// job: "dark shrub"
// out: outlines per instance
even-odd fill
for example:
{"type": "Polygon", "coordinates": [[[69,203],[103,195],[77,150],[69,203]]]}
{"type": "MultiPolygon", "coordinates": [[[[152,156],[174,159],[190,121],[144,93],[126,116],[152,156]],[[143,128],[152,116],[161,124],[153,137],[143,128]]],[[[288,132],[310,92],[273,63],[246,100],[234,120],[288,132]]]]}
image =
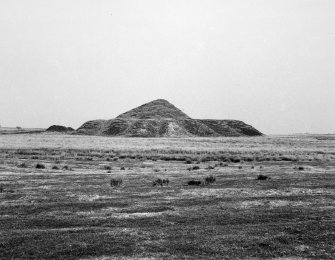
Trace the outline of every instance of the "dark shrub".
{"type": "Polygon", "coordinates": [[[36,164],[35,168],[40,169],[45,169],[45,165],[41,164],[42,163],[37,163],[39,164],[36,164]]]}
{"type": "Polygon", "coordinates": [[[66,165],[62,167],[63,170],[67,170],[72,171],[72,168],[67,165],[66,165]]]}
{"type": "Polygon", "coordinates": [[[187,170],[191,171],[192,170],[198,170],[201,168],[198,166],[195,166],[187,168],[187,170]]]}
{"type": "Polygon", "coordinates": [[[158,169],[154,169],[154,172],[160,172],[160,170],[158,169]]]}
{"type": "Polygon", "coordinates": [[[213,176],[211,175],[205,178],[205,184],[207,185],[215,182],[216,180],[217,179],[213,176]]]}
{"type": "Polygon", "coordinates": [[[238,169],[242,169],[243,168],[240,164],[240,166],[238,166],[238,169]]]}
{"type": "Polygon", "coordinates": [[[57,166],[53,166],[52,169],[55,170],[59,170],[59,167],[57,166]]]}
{"type": "Polygon", "coordinates": [[[118,161],[119,158],[118,157],[114,157],[113,160],[114,161],[118,161]]]}
{"type": "Polygon", "coordinates": [[[119,186],[121,186],[123,182],[122,179],[111,179],[110,184],[112,187],[119,186]]]}
{"type": "Polygon", "coordinates": [[[210,170],[215,169],[215,166],[211,166],[209,165],[206,169],[210,170]]]}
{"type": "Polygon", "coordinates": [[[120,170],[125,170],[125,167],[121,167],[120,170]]]}
{"type": "Polygon", "coordinates": [[[106,170],[111,170],[111,166],[107,165],[105,165],[104,168],[106,170]]]}
{"type": "Polygon", "coordinates": [[[254,169],[256,167],[252,166],[251,165],[251,169],[254,169]]]}
{"type": "Polygon", "coordinates": [[[33,157],[31,158],[36,160],[40,158],[37,156],[31,156],[33,157]]]}
{"type": "Polygon", "coordinates": [[[190,159],[186,159],[185,163],[188,164],[192,164],[192,160],[190,159]]]}
{"type": "Polygon", "coordinates": [[[249,162],[255,161],[254,160],[254,158],[252,157],[244,157],[243,160],[249,162]]]}
{"type": "Polygon", "coordinates": [[[268,176],[260,174],[259,176],[258,174],[257,180],[267,180],[270,178],[268,176]]]}
{"type": "Polygon", "coordinates": [[[299,166],[298,169],[299,171],[303,171],[304,169],[304,167],[303,166],[299,166]]]}
{"type": "Polygon", "coordinates": [[[154,180],[152,184],[153,184],[153,186],[159,185],[162,186],[166,185],[167,187],[169,184],[169,179],[163,179],[159,178],[155,180],[154,180]]]}
{"type": "Polygon", "coordinates": [[[28,167],[26,163],[22,163],[17,166],[19,168],[27,168],[28,167]]]}
{"type": "Polygon", "coordinates": [[[203,183],[199,180],[190,180],[190,182],[189,180],[187,184],[193,186],[199,186],[203,183]]]}
{"type": "Polygon", "coordinates": [[[282,156],[279,158],[283,161],[292,161],[292,158],[284,156],[282,156]]]}
{"type": "Polygon", "coordinates": [[[236,163],[242,162],[241,161],[241,159],[237,157],[233,157],[235,158],[231,158],[231,162],[236,163]]]}

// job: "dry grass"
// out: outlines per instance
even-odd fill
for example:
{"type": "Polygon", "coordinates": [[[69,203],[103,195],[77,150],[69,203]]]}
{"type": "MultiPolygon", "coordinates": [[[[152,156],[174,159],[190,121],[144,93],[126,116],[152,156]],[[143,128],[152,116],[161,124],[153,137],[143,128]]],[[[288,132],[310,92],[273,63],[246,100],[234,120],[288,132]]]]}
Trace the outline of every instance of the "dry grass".
{"type": "Polygon", "coordinates": [[[38,135],[12,135],[1,136],[0,143],[0,232],[0,259],[212,259],[250,259],[254,258],[335,259],[335,171],[334,156],[335,140],[319,136],[209,139],[131,139],[42,134],[38,135]],[[186,185],[190,180],[202,180],[211,175],[216,176],[211,185],[193,186],[186,185]],[[152,185],[157,178],[170,180],[168,186],[152,185]],[[232,156],[242,160],[237,163],[221,161],[232,156]],[[118,180],[122,178],[122,186],[111,186],[111,179],[118,180]],[[258,175],[267,175],[270,179],[264,181],[257,181],[258,175]],[[187,167],[194,167],[197,160],[200,170],[188,171],[187,167]],[[46,169],[35,169],[37,162],[45,165],[46,169]],[[184,163],[191,158],[194,165],[184,163]],[[247,160],[256,154],[259,159],[247,160]],[[298,160],[285,160],[290,156],[298,160]],[[214,170],[207,165],[216,165],[214,170]],[[16,167],[24,163],[25,168],[16,167]],[[107,158],[119,158],[114,161],[107,158]],[[59,169],[52,169],[57,164],[59,169]]]}

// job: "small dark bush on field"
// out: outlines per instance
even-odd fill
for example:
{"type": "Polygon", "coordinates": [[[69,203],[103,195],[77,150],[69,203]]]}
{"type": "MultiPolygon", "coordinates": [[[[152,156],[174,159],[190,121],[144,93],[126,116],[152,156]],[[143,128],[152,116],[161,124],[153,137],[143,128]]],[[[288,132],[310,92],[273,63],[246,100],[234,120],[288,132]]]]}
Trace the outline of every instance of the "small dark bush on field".
{"type": "Polygon", "coordinates": [[[252,157],[244,157],[243,160],[249,162],[255,161],[254,160],[254,158],[252,157]]]}
{"type": "Polygon", "coordinates": [[[106,170],[111,170],[111,166],[107,165],[105,165],[104,168],[106,170]]]}
{"type": "Polygon", "coordinates": [[[292,161],[292,158],[283,156],[282,156],[279,158],[283,161],[292,161]]]}
{"type": "Polygon", "coordinates": [[[118,157],[114,157],[113,160],[114,161],[118,161],[119,158],[118,157]]]}
{"type": "Polygon", "coordinates": [[[152,184],[153,184],[153,186],[159,185],[162,186],[166,185],[167,187],[169,184],[169,179],[163,179],[159,178],[155,180],[154,180],[152,184]]]}
{"type": "Polygon", "coordinates": [[[57,166],[53,166],[52,169],[55,170],[59,170],[59,167],[57,166]]]}
{"type": "Polygon", "coordinates": [[[22,163],[17,166],[19,168],[27,168],[28,167],[26,163],[22,163]]]}
{"type": "Polygon", "coordinates": [[[256,167],[252,166],[251,165],[251,169],[254,169],[256,167]]]}
{"type": "Polygon", "coordinates": [[[216,180],[217,179],[213,176],[211,175],[205,178],[205,184],[207,185],[215,182],[216,180]]]}
{"type": "Polygon", "coordinates": [[[35,159],[39,159],[39,157],[37,156],[33,156],[30,158],[37,160],[35,159]]]}
{"type": "Polygon", "coordinates": [[[240,164],[240,166],[238,166],[238,169],[242,169],[243,168],[240,164]]]}
{"type": "Polygon", "coordinates": [[[158,169],[154,169],[154,172],[160,172],[160,170],[158,169]]]}
{"type": "Polygon", "coordinates": [[[201,168],[198,166],[194,166],[187,169],[190,171],[193,170],[198,170],[201,168]]]}
{"type": "Polygon", "coordinates": [[[45,165],[41,164],[42,163],[37,163],[39,164],[36,164],[35,168],[40,169],[45,169],[45,165]]]}
{"type": "Polygon", "coordinates": [[[121,167],[120,170],[125,170],[125,167],[121,167]]]}
{"type": "Polygon", "coordinates": [[[299,166],[298,169],[299,171],[303,171],[304,169],[304,167],[303,166],[299,166]]]}
{"type": "Polygon", "coordinates": [[[232,161],[230,162],[237,163],[241,162],[241,159],[237,157],[232,158],[230,160],[232,161]]]}
{"type": "Polygon", "coordinates": [[[190,180],[190,182],[189,180],[187,184],[193,186],[199,186],[203,183],[199,180],[190,180]]]}
{"type": "Polygon", "coordinates": [[[66,165],[65,166],[64,165],[62,169],[64,170],[67,170],[72,171],[72,168],[67,165],[66,165]]]}
{"type": "Polygon", "coordinates": [[[192,164],[192,160],[190,159],[186,159],[185,164],[192,164]]]}
{"type": "Polygon", "coordinates": [[[210,169],[215,169],[215,166],[210,166],[210,165],[205,169],[212,170],[210,169]]]}
{"type": "Polygon", "coordinates": [[[123,181],[121,180],[123,179],[111,179],[110,184],[112,187],[119,186],[121,186],[123,181]]]}
{"type": "Polygon", "coordinates": [[[257,180],[267,180],[270,178],[268,176],[260,174],[259,176],[258,174],[257,180]]]}

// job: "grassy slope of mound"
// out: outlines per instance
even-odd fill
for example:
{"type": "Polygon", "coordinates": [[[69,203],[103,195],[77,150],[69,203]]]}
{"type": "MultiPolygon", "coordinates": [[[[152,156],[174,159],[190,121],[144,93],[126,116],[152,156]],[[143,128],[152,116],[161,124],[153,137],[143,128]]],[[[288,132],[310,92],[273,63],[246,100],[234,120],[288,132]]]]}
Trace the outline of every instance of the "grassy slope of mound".
{"type": "Polygon", "coordinates": [[[159,119],[163,118],[176,119],[191,119],[187,115],[173,105],[167,101],[162,99],[159,99],[142,105],[129,111],[122,114],[117,117],[119,119],[159,119]]]}
{"type": "Polygon", "coordinates": [[[160,99],[145,104],[122,114],[114,119],[108,120],[97,120],[89,121],[82,125],[77,131],[78,134],[99,135],[138,137],[189,137],[194,136],[207,137],[230,136],[249,136],[261,135],[260,132],[251,126],[246,124],[241,121],[231,120],[199,120],[193,119],[188,116],[179,109],[165,100],[160,99]]]}
{"type": "Polygon", "coordinates": [[[236,120],[210,120],[204,119],[206,120],[197,120],[203,123],[212,129],[221,136],[256,136],[261,135],[263,134],[253,127],[244,123],[244,122],[236,120]]]}

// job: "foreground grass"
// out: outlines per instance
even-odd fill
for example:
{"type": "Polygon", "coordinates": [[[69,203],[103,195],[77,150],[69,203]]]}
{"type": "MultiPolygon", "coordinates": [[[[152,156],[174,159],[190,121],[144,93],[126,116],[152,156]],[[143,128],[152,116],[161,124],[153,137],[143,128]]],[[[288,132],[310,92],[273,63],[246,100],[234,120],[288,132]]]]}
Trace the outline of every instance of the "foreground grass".
{"type": "MultiPolygon", "coordinates": [[[[260,144],[257,138],[237,141],[240,147],[230,148],[228,156],[235,156],[237,151],[241,160],[234,163],[220,156],[228,151],[210,147],[214,141],[185,139],[182,153],[170,147],[165,150],[145,152],[148,140],[144,139],[145,146],[139,147],[139,140],[122,139],[122,142],[136,142],[136,146],[122,150],[110,144],[109,149],[80,149],[76,146],[69,149],[57,148],[55,143],[47,149],[27,147],[23,149],[16,147],[3,147],[0,152],[0,184],[2,188],[0,195],[0,259],[131,259],[135,258],[170,259],[216,259],[285,258],[335,259],[335,186],[333,153],[334,141],[326,142],[308,137],[308,142],[313,144],[308,149],[301,139],[296,142],[272,138],[268,138],[268,143],[260,144]],[[211,175],[217,180],[210,185],[192,186],[186,185],[189,180],[202,180],[211,175]],[[169,186],[153,186],[152,182],[158,178],[169,179],[169,186]],[[251,153],[251,149],[254,153],[261,154],[270,160],[257,159],[244,161],[251,153]],[[275,160],[279,155],[286,156],[285,151],[291,154],[293,149],[296,160],[275,160]],[[275,152],[274,143],[285,143],[286,147],[272,157],[275,152]],[[122,186],[110,187],[110,179],[122,179],[122,186]],[[197,151],[192,148],[198,140],[206,149],[197,151]],[[256,180],[260,173],[271,178],[263,181],[256,180]],[[36,164],[43,164],[46,169],[36,169],[36,164]],[[187,170],[197,165],[199,170],[187,170]],[[200,160],[209,155],[206,160],[200,160]],[[58,169],[52,169],[56,164],[58,169]]],[[[153,147],[160,146],[164,140],[152,139],[153,147]]],[[[234,139],[227,140],[219,139],[220,145],[231,143],[234,139]]],[[[51,136],[51,142],[57,137],[51,136]]]]}

